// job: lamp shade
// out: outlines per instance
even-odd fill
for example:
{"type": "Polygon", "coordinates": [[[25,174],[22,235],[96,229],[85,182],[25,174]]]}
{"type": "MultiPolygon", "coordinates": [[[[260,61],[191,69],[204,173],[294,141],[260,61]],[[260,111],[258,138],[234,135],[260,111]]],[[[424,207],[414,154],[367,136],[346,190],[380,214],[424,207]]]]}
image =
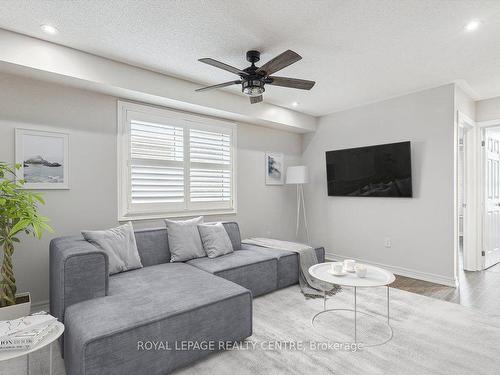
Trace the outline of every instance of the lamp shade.
{"type": "Polygon", "coordinates": [[[287,168],[286,179],[286,184],[304,184],[309,182],[309,177],[308,170],[307,166],[292,166],[287,168]]]}

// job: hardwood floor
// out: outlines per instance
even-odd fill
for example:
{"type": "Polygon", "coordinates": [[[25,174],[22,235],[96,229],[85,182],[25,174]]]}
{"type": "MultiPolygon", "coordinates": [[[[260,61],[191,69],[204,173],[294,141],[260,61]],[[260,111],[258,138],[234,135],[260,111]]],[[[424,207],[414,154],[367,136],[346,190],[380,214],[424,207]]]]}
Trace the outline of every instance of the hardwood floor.
{"type": "Polygon", "coordinates": [[[396,275],[396,279],[391,285],[391,287],[426,296],[453,302],[459,303],[459,289],[445,286],[429,282],[398,275],[396,275]]]}
{"type": "Polygon", "coordinates": [[[500,263],[484,271],[470,272],[461,270],[459,277],[459,287],[455,288],[450,287],[397,275],[395,282],[390,286],[392,287],[419,294],[460,304],[466,306],[476,308],[486,313],[500,316],[500,263]]]}

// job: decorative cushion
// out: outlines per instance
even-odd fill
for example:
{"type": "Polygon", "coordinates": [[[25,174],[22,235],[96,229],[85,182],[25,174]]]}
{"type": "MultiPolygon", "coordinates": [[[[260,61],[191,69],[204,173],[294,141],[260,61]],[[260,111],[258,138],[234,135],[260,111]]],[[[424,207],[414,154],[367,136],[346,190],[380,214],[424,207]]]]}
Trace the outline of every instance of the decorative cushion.
{"type": "Polygon", "coordinates": [[[114,274],[143,267],[141,262],[136,243],[132,224],[130,222],[112,229],[97,231],[82,231],[83,238],[98,248],[102,250],[108,255],[109,261],[109,274],[114,274]]]}
{"type": "Polygon", "coordinates": [[[233,247],[231,241],[227,232],[225,228],[222,223],[214,223],[210,224],[204,224],[198,225],[198,228],[203,246],[206,253],[209,258],[213,258],[233,252],[233,247]]]}
{"type": "Polygon", "coordinates": [[[171,254],[171,262],[180,262],[206,256],[201,240],[197,225],[203,223],[203,217],[199,217],[193,219],[181,221],[176,221],[165,219],[166,227],[167,225],[168,242],[171,254]]]}

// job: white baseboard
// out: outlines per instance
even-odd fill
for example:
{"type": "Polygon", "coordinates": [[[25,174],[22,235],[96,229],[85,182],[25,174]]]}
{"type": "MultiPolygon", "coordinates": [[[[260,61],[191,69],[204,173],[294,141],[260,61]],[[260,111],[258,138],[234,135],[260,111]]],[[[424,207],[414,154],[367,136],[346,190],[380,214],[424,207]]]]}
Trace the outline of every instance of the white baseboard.
{"type": "Polygon", "coordinates": [[[342,261],[345,259],[353,259],[358,262],[380,267],[386,269],[391,272],[395,274],[416,279],[452,287],[457,287],[458,283],[456,279],[441,275],[434,274],[401,267],[395,266],[369,261],[363,259],[335,254],[330,253],[326,253],[326,259],[336,261],[342,261]]]}

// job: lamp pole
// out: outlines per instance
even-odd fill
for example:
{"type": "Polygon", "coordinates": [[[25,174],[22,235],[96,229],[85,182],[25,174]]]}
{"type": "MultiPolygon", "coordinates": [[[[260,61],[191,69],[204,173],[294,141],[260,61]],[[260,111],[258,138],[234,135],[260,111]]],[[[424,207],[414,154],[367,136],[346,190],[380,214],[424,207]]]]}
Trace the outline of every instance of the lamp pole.
{"type": "Polygon", "coordinates": [[[305,200],[304,195],[303,184],[297,184],[297,217],[296,234],[297,238],[298,236],[300,221],[300,215],[301,207],[302,205],[302,210],[305,229],[306,233],[307,243],[310,244],[310,238],[308,228],[307,217],[306,213],[305,200]]]}
{"type": "Polygon", "coordinates": [[[305,202],[303,185],[309,182],[309,178],[308,171],[306,166],[293,166],[287,168],[287,173],[286,184],[295,184],[297,193],[297,212],[296,233],[296,237],[298,237],[299,233],[301,214],[301,210],[302,212],[307,240],[307,243],[310,244],[310,239],[307,220],[305,202]]]}

